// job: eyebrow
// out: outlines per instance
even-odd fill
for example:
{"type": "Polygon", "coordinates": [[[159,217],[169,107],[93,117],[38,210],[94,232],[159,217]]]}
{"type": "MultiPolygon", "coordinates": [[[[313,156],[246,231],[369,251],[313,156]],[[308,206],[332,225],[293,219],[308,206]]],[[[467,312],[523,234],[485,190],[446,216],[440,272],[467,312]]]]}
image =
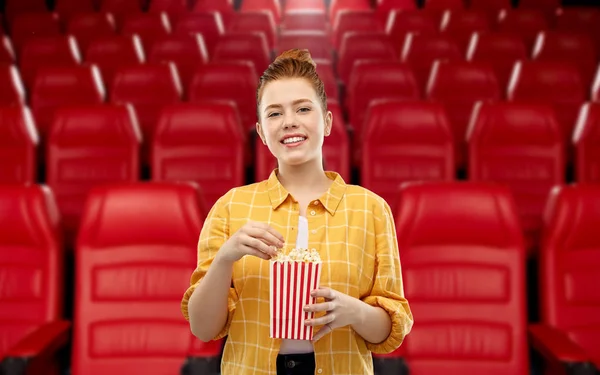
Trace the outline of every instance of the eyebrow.
{"type": "MultiPolygon", "coordinates": [[[[305,98],[301,99],[299,99],[292,102],[293,105],[296,105],[305,102],[313,103],[313,101],[309,99],[305,98]]],[[[281,107],[283,106],[280,104],[272,104],[268,106],[267,106],[264,111],[268,111],[269,109],[281,107]]]]}

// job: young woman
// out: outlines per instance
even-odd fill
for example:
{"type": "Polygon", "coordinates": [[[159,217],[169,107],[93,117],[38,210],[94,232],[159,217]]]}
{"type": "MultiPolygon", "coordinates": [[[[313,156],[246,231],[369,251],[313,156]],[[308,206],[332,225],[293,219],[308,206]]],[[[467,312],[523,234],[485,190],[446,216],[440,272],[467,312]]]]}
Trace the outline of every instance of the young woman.
{"type": "Polygon", "coordinates": [[[257,93],[258,135],[277,159],[278,166],[265,181],[232,189],[217,201],[208,215],[200,235],[198,250],[198,265],[191,278],[191,285],[182,299],[182,311],[194,335],[204,342],[228,336],[224,350],[221,369],[223,375],[278,374],[373,374],[372,353],[388,353],[398,348],[412,327],[413,317],[404,293],[394,222],[389,206],[382,198],[359,186],[347,185],[337,173],[323,171],[322,150],[324,138],[330,134],[333,123],[332,114],[328,111],[325,90],[307,50],[290,50],[279,56],[261,76],[257,93]],[[280,248],[317,248],[323,263],[319,289],[313,292],[318,302],[304,309],[316,312],[314,319],[304,322],[316,328],[313,341],[271,339],[269,335],[269,260],[280,248]]]}

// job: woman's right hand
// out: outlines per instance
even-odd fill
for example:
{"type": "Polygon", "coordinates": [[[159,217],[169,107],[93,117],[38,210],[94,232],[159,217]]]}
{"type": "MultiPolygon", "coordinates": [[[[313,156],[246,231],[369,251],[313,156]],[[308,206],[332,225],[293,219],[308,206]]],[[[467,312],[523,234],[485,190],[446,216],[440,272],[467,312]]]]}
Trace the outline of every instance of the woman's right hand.
{"type": "Polygon", "coordinates": [[[277,250],[284,247],[284,240],[282,235],[270,226],[268,224],[250,221],[242,227],[223,244],[217,255],[226,261],[232,263],[240,259],[246,255],[252,255],[266,260],[270,259],[277,254],[277,250]]]}

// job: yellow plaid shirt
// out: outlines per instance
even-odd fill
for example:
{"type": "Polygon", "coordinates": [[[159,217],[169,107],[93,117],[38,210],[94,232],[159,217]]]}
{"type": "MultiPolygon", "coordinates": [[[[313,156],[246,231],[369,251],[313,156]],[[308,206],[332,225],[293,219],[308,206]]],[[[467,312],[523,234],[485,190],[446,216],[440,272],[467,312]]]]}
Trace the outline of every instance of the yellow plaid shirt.
{"type": "MultiPolygon", "coordinates": [[[[327,172],[328,177],[334,181],[328,192],[309,206],[307,212],[309,227],[309,246],[318,250],[323,262],[320,284],[360,299],[366,303],[386,309],[392,319],[392,332],[384,342],[377,344],[366,342],[350,326],[337,329],[314,344],[317,374],[354,375],[373,374],[372,353],[389,353],[398,348],[412,327],[413,319],[409,305],[404,296],[400,263],[394,223],[390,208],[382,198],[359,186],[347,185],[337,173],[327,172]]],[[[269,338],[269,262],[255,257],[245,256],[233,266],[233,285],[229,293],[227,324],[215,339],[227,336],[221,367],[222,375],[276,374],[276,360],[281,340],[269,338]]],[[[181,306],[184,317],[188,319],[188,301],[196,286],[201,282],[217,252],[227,239],[250,220],[269,224],[284,236],[286,247],[293,247],[296,241],[299,212],[299,205],[279,182],[276,169],[266,181],[232,189],[215,203],[208,215],[200,235],[198,249],[198,265],[191,277],[191,285],[184,295],[181,306]]]]}

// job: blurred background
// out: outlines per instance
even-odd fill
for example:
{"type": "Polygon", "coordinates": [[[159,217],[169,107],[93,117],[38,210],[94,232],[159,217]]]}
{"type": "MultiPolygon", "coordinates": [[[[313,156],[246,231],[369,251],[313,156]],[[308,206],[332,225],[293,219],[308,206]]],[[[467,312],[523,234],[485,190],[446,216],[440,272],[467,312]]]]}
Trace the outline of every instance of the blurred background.
{"type": "Polygon", "coordinates": [[[276,161],[255,135],[257,80],[277,54],[291,48],[309,48],[325,86],[334,120],[333,132],[324,145],[325,168],[339,172],[348,183],[359,184],[386,198],[395,216],[407,297],[415,313],[415,328],[398,352],[375,358],[378,374],[519,374],[595,374],[600,363],[600,199],[600,3],[596,0],[331,0],[0,0],[0,374],[216,374],[222,342],[203,344],[192,337],[178,307],[196,263],[196,244],[204,217],[216,199],[231,188],[267,178],[276,161]]]}

